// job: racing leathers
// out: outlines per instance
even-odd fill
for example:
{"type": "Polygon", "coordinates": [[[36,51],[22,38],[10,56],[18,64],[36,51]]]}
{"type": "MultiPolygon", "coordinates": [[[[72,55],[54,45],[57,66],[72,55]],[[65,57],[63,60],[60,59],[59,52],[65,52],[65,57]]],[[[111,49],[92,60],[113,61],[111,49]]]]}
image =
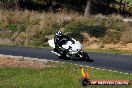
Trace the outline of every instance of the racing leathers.
{"type": "Polygon", "coordinates": [[[54,44],[55,44],[55,48],[54,49],[55,52],[59,53],[59,54],[62,54],[62,51],[64,52],[65,51],[66,54],[69,51],[62,48],[62,46],[64,44],[65,41],[69,41],[72,40],[71,38],[65,35],[62,35],[62,36],[57,36],[55,35],[55,37],[54,37],[54,44]],[[62,49],[63,49],[63,50],[62,49]]]}

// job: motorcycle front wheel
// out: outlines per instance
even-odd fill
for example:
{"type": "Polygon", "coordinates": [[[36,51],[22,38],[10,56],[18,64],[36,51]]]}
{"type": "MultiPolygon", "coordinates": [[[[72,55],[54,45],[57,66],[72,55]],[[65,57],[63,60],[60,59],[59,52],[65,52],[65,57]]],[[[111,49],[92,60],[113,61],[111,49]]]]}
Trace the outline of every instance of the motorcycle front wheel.
{"type": "Polygon", "coordinates": [[[90,62],[93,62],[95,60],[90,59],[88,54],[86,52],[82,51],[78,53],[79,58],[82,60],[90,62]]]}

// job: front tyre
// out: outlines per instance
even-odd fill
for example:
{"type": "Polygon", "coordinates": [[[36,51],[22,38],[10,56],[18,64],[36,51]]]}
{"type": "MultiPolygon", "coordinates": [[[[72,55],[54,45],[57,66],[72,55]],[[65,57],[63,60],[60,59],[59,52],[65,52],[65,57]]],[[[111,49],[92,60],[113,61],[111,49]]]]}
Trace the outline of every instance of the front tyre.
{"type": "Polygon", "coordinates": [[[78,53],[80,54],[79,55],[80,59],[85,60],[83,61],[93,62],[95,60],[90,59],[88,54],[86,52],[82,51],[78,53]]]}

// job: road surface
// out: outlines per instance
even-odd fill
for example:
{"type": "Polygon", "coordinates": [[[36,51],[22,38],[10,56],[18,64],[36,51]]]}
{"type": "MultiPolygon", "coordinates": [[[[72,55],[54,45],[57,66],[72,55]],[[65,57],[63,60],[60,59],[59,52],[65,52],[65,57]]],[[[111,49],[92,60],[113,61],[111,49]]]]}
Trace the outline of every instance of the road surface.
{"type": "MultiPolygon", "coordinates": [[[[117,71],[128,73],[132,73],[132,55],[126,55],[112,54],[104,53],[92,52],[87,53],[89,54],[90,58],[91,58],[96,61],[92,62],[78,61],[74,61],[70,60],[68,61],[74,63],[81,65],[98,67],[99,68],[117,71]]],[[[50,60],[58,61],[59,59],[49,51],[51,51],[51,49],[45,48],[41,49],[43,48],[35,48],[19,47],[14,47],[4,46],[0,46],[0,54],[10,55],[19,56],[29,57],[38,58],[42,58],[50,60]]],[[[65,60],[60,60],[63,61],[65,60]]]]}

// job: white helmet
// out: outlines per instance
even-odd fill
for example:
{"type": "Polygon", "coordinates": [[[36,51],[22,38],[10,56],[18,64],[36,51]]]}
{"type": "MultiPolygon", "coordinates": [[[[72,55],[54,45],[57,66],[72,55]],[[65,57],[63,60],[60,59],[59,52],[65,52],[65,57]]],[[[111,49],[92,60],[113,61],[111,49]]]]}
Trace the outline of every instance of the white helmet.
{"type": "Polygon", "coordinates": [[[58,33],[57,31],[55,35],[58,36],[62,36],[64,34],[60,31],[58,31],[58,33]]]}

